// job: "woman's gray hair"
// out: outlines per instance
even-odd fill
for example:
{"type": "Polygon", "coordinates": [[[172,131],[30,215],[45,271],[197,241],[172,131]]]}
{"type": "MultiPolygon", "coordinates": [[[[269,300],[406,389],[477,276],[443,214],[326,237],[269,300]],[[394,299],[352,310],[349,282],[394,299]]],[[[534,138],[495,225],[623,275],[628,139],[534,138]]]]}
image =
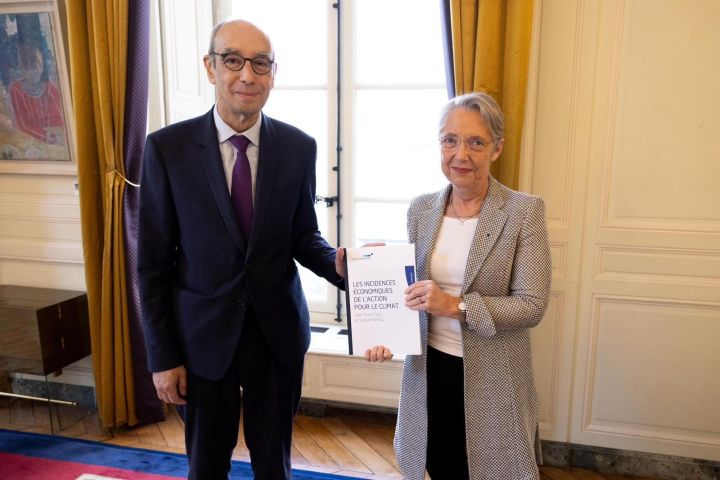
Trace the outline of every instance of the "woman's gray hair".
{"type": "Polygon", "coordinates": [[[449,115],[453,111],[460,108],[471,111],[477,111],[480,115],[491,131],[493,144],[497,145],[497,142],[503,138],[504,132],[504,116],[499,106],[492,97],[484,93],[470,93],[464,95],[458,96],[452,99],[442,108],[439,123],[439,132],[442,133],[449,115]]]}

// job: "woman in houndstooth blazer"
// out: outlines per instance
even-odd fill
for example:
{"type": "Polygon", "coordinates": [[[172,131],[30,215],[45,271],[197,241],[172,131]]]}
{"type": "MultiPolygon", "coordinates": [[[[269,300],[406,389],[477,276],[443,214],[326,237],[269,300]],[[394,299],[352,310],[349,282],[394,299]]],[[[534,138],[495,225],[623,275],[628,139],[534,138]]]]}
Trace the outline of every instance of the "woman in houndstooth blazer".
{"type": "MultiPolygon", "coordinates": [[[[419,311],[424,354],[405,358],[395,443],[398,465],[408,480],[423,480],[426,469],[433,480],[531,480],[540,479],[537,465],[542,462],[538,429],[538,401],[533,378],[529,330],[541,321],[548,303],[551,278],[551,266],[542,199],[506,188],[489,175],[490,164],[498,158],[503,146],[503,115],[495,101],[485,94],[467,94],[451,100],[443,110],[440,123],[441,167],[450,183],[444,190],[415,198],[408,209],[408,238],[416,247],[416,259],[420,280],[407,289],[406,306],[419,311]]],[[[383,361],[393,354],[380,346],[366,352],[369,361],[383,361]]]]}

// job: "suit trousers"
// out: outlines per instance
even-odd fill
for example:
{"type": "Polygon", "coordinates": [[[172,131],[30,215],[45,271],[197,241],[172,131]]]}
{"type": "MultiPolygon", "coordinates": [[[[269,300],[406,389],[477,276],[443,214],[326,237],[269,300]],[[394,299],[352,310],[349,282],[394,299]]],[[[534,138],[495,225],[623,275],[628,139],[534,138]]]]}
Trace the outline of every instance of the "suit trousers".
{"type": "Polygon", "coordinates": [[[464,394],[464,373],[463,358],[447,354],[428,346],[427,359],[428,421],[427,471],[432,480],[469,480],[469,472],[466,441],[464,394]]]}
{"type": "Polygon", "coordinates": [[[217,381],[210,381],[188,372],[187,405],[179,406],[178,410],[185,423],[185,439],[190,469],[189,480],[204,480],[227,479],[231,468],[231,456],[237,443],[242,401],[245,442],[250,453],[252,469],[257,480],[272,479],[291,479],[291,447],[294,418],[300,402],[304,360],[290,366],[279,363],[260,327],[255,311],[250,305],[246,314],[238,347],[234,359],[224,377],[217,381]]]}

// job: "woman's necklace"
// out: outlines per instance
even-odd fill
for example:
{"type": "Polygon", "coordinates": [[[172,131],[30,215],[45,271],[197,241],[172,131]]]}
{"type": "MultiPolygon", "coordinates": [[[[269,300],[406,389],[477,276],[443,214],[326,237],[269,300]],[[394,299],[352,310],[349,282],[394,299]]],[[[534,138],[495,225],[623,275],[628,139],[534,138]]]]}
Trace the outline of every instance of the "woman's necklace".
{"type": "Polygon", "coordinates": [[[468,217],[464,218],[460,217],[454,209],[453,200],[451,196],[451,208],[453,212],[457,218],[460,222],[461,225],[464,225],[464,222],[474,217],[479,214],[482,208],[482,203],[479,210],[472,215],[468,217]]]}

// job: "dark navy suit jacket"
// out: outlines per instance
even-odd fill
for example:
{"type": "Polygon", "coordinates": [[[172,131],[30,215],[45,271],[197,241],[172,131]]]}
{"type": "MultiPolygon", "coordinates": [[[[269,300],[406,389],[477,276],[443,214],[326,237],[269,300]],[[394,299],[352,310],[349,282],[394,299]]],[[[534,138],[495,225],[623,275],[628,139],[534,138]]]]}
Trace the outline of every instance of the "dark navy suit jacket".
{"type": "Polygon", "coordinates": [[[160,372],[183,365],[194,374],[212,380],[220,379],[228,369],[238,345],[245,314],[251,301],[265,336],[278,359],[286,365],[301,361],[310,344],[309,313],[294,259],[338,287],[343,285],[334,268],[335,250],[320,236],[314,207],[316,148],[315,140],[296,128],[265,116],[262,121],[252,231],[247,246],[242,238],[232,204],[222,163],[212,110],[203,116],[166,127],[148,136],[145,148],[140,195],[138,254],[139,285],[145,338],[150,372],[160,372]]]}

